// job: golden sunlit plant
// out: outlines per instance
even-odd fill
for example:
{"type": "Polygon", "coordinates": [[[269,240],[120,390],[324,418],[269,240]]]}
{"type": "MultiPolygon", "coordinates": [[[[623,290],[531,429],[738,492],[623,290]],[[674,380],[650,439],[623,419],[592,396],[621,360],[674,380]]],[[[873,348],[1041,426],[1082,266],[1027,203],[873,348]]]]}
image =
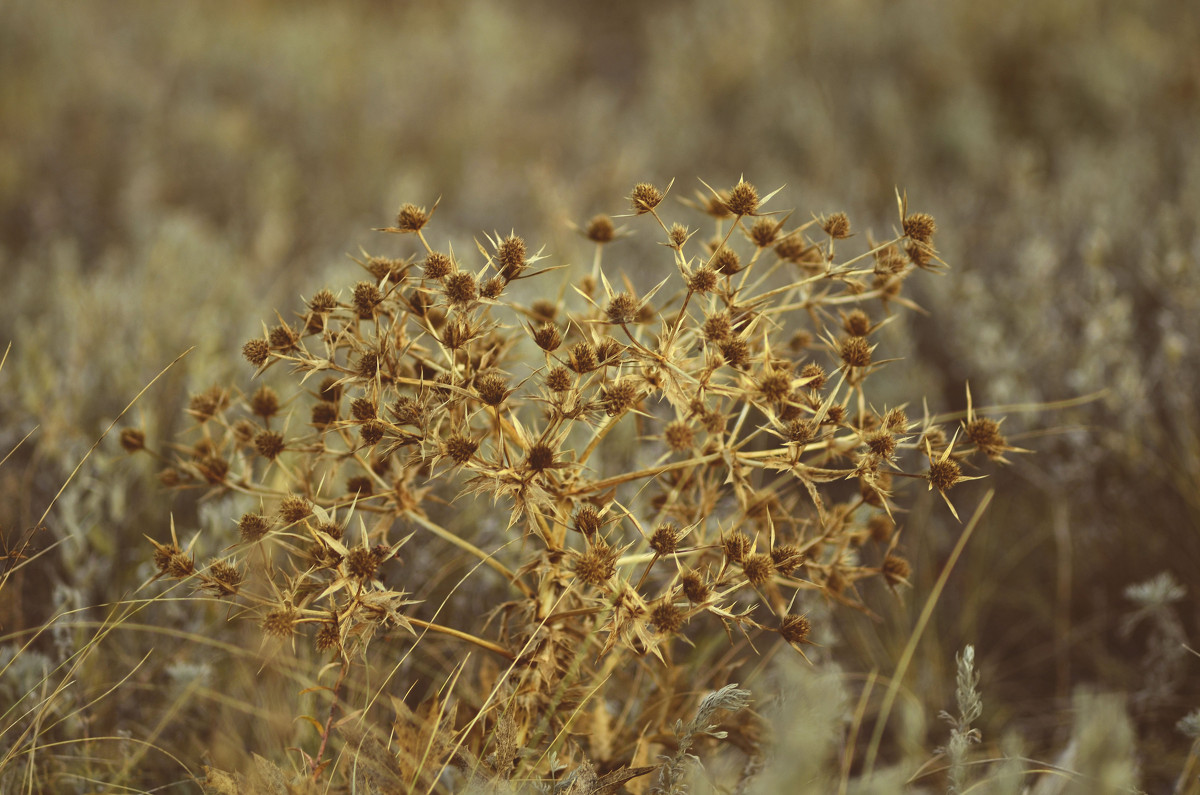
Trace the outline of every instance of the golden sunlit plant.
{"type": "MultiPolygon", "coordinates": [[[[431,209],[406,203],[383,233],[397,236],[391,254],[357,259],[362,273],[341,290],[319,289],[293,319],[280,318],[241,350],[259,384],[246,388],[218,385],[191,398],[192,433],[173,453],[149,451],[140,432],[127,428],[122,445],[164,458],[163,484],[240,496],[246,507],[223,538],[152,539],[159,577],[183,580],[256,623],[285,650],[305,643],[327,658],[329,708],[301,752],[303,777],[312,781],[371,781],[383,791],[459,791],[472,784],[555,783],[555,792],[678,791],[691,750],[725,747],[756,760],[763,727],[731,680],[737,665],[727,650],[787,644],[801,656],[814,647],[812,608],[823,601],[871,614],[869,601],[907,584],[913,566],[899,551],[909,480],[923,481],[954,509],[951,496],[979,459],[1002,462],[1010,447],[993,421],[971,403],[966,415],[909,415],[922,396],[887,406],[873,387],[904,363],[886,356],[885,326],[910,302],[903,291],[909,276],[945,268],[932,243],[937,224],[898,196],[897,231],[846,256],[857,237],[846,214],[835,212],[796,225],[745,179],[723,191],[705,186],[688,205],[707,215],[708,232],[672,219],[670,189],[639,182],[628,196],[629,217],[665,245],[658,271],[641,284],[609,266],[610,250],[633,232],[601,214],[577,228],[593,248],[590,268],[560,285],[560,268],[514,233],[489,235],[466,257],[430,244],[431,209]],[[452,595],[433,589],[406,562],[438,553],[472,561],[452,595]],[[411,655],[441,662],[443,682],[405,681],[411,655]],[[354,678],[372,682],[361,704],[345,689],[354,678]],[[450,598],[475,599],[475,611],[448,608],[450,598]],[[195,560],[194,545],[220,551],[208,562],[195,560]],[[395,666],[380,679],[370,673],[383,658],[395,666]],[[394,715],[379,718],[385,693],[394,715]],[[526,304],[530,279],[541,297],[526,304]]],[[[238,776],[209,769],[210,791],[238,792],[238,776]]]]}

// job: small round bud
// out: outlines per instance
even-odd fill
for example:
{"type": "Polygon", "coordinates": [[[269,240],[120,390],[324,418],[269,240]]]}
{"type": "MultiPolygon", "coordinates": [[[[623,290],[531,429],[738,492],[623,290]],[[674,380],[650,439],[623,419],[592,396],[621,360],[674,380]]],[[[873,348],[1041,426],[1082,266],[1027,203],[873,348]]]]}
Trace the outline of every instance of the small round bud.
{"type": "Polygon", "coordinates": [[[574,529],[590,539],[598,532],[603,525],[603,519],[599,510],[594,506],[590,504],[583,504],[576,513],[573,519],[574,529]]]}
{"type": "Polygon", "coordinates": [[[892,586],[900,584],[907,584],[909,576],[911,572],[911,567],[908,561],[902,557],[890,554],[885,557],[881,568],[881,572],[888,584],[892,586]]]}
{"type": "Polygon", "coordinates": [[[725,203],[732,213],[739,216],[751,215],[757,210],[759,203],[759,198],[756,188],[751,184],[740,180],[730,191],[725,203]]]}
{"type": "Polygon", "coordinates": [[[383,422],[376,419],[369,419],[360,426],[360,436],[364,444],[368,446],[373,446],[382,440],[385,434],[386,428],[383,422]]]}
{"type": "Polygon", "coordinates": [[[336,404],[323,401],[313,405],[311,412],[311,424],[316,427],[321,428],[327,427],[337,420],[338,413],[336,404]]]}
{"type": "Polygon", "coordinates": [[[250,407],[253,414],[268,419],[278,413],[279,407],[279,398],[274,389],[266,385],[261,385],[250,398],[250,407]]]}
{"type": "Polygon", "coordinates": [[[579,578],[588,585],[600,586],[608,582],[616,573],[617,552],[605,542],[598,539],[575,563],[574,571],[579,578]]]}
{"type": "Polygon", "coordinates": [[[736,532],[722,538],[722,550],[727,559],[736,563],[740,563],[750,551],[752,544],[751,540],[743,533],[736,532]]]}
{"type": "Polygon", "coordinates": [[[533,338],[536,344],[544,351],[551,352],[559,348],[562,342],[562,337],[558,328],[553,323],[547,322],[533,332],[533,338]]]}
{"type": "Polygon", "coordinates": [[[903,223],[904,234],[911,239],[926,245],[930,244],[937,227],[934,219],[931,215],[924,213],[914,213],[904,218],[903,223]]]}
{"type": "Polygon", "coordinates": [[[274,431],[262,431],[255,437],[254,442],[256,449],[260,455],[269,460],[274,460],[285,448],[285,442],[282,434],[274,431]]]}
{"type": "Polygon", "coordinates": [[[677,549],[680,534],[677,526],[669,523],[663,523],[655,530],[649,541],[650,548],[658,555],[663,556],[674,553],[677,549]]]}
{"type": "Polygon", "coordinates": [[[800,377],[804,379],[809,379],[806,385],[809,389],[818,390],[822,389],[826,383],[827,379],[827,375],[823,367],[819,364],[814,362],[805,365],[800,372],[800,377]]]}
{"type": "Polygon", "coordinates": [[[792,645],[806,642],[811,630],[811,624],[805,616],[787,615],[781,619],[779,631],[784,640],[792,645]]]}
{"type": "Polygon", "coordinates": [[[727,247],[721,247],[714,255],[712,259],[712,267],[718,272],[727,276],[731,276],[739,272],[742,268],[740,258],[736,252],[727,247]]]}
{"type": "Polygon", "coordinates": [[[133,428],[123,428],[120,434],[119,441],[121,446],[126,452],[131,453],[142,451],[145,447],[145,435],[142,430],[133,428]]]}
{"type": "Polygon", "coordinates": [[[856,336],[865,337],[871,328],[870,320],[866,313],[860,309],[855,309],[843,318],[843,327],[849,335],[856,336]]]}
{"type": "Polygon", "coordinates": [[[467,306],[478,299],[478,290],[475,276],[469,272],[461,271],[446,276],[443,283],[444,291],[447,302],[452,306],[460,308],[467,306]]]}
{"type": "Polygon", "coordinates": [[[299,620],[299,613],[290,606],[281,606],[268,612],[264,618],[261,627],[266,635],[284,638],[292,635],[299,620]]]}
{"type": "Polygon", "coordinates": [[[871,350],[869,342],[863,336],[852,336],[845,339],[840,346],[840,355],[844,363],[851,367],[865,367],[871,364],[871,350]]]}
{"type": "Polygon", "coordinates": [[[927,477],[932,486],[941,492],[947,491],[959,482],[962,478],[961,469],[957,462],[950,458],[931,461],[927,477]]]}
{"type": "Polygon", "coordinates": [[[468,462],[478,449],[479,442],[466,435],[454,433],[444,443],[445,454],[458,464],[462,465],[468,462]]]}
{"type": "Polygon", "coordinates": [[[423,207],[419,207],[410,203],[404,203],[397,214],[396,226],[401,232],[412,233],[420,231],[428,223],[431,214],[423,207]]]}
{"type": "Polygon", "coordinates": [[[443,279],[453,271],[454,266],[452,261],[448,255],[440,252],[432,252],[428,254],[423,265],[423,271],[426,278],[437,280],[443,279]]]}
{"type": "Polygon", "coordinates": [[[510,281],[518,276],[527,266],[526,256],[527,252],[524,240],[516,235],[510,235],[500,243],[495,257],[499,273],[504,279],[510,281]]]}
{"type": "Polygon", "coordinates": [[[270,522],[266,517],[260,514],[246,513],[241,518],[238,524],[241,538],[243,542],[252,543],[264,537],[270,531],[270,522]]]}
{"type": "Polygon", "coordinates": [[[616,324],[625,324],[633,322],[637,318],[638,304],[637,300],[631,293],[622,292],[611,299],[605,311],[609,322],[616,324]]]}
{"type": "Polygon", "coordinates": [[[663,431],[663,439],[669,449],[675,452],[684,452],[691,449],[695,443],[695,433],[691,426],[684,420],[676,420],[667,424],[663,431]]]}
{"type": "Polygon", "coordinates": [[[356,547],[350,551],[345,560],[347,574],[351,577],[361,581],[371,579],[375,574],[379,565],[379,560],[371,550],[363,547],[356,547]]]}
{"type": "Polygon", "coordinates": [[[685,594],[690,601],[697,604],[701,604],[707,601],[710,595],[710,590],[702,574],[694,570],[690,570],[681,575],[681,582],[685,594]]]}
{"type": "Polygon", "coordinates": [[[718,282],[718,275],[712,268],[705,266],[699,269],[690,276],[687,282],[689,290],[696,293],[707,293],[712,291],[716,286],[718,282]]]}
{"type": "Polygon", "coordinates": [[[676,633],[682,628],[685,621],[685,612],[676,606],[668,599],[664,599],[655,603],[650,612],[649,623],[655,627],[661,633],[667,635],[676,633]]]}
{"type": "Polygon", "coordinates": [[[545,382],[547,387],[551,392],[560,393],[567,391],[571,387],[572,379],[566,368],[557,365],[546,374],[545,382]]]}
{"type": "Polygon", "coordinates": [[[502,377],[495,374],[488,374],[480,377],[476,380],[475,387],[481,401],[486,405],[495,407],[500,405],[506,400],[510,393],[507,387],[507,381],[502,377]]]}

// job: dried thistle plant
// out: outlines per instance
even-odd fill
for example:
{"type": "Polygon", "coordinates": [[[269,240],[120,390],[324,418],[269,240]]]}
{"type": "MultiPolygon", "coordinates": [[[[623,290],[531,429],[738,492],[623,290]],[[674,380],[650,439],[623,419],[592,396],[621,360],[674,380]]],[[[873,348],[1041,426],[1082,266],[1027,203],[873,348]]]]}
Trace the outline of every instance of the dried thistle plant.
{"type": "MultiPolygon", "coordinates": [[[[732,642],[760,645],[774,638],[804,654],[812,629],[806,608],[818,598],[870,614],[865,583],[875,579],[893,590],[908,583],[911,565],[899,552],[905,479],[924,482],[947,501],[978,459],[1001,461],[1010,448],[983,410],[910,419],[905,406],[881,406],[870,388],[900,364],[887,358],[880,330],[902,306],[908,277],[943,266],[933,246],[934,219],[909,212],[902,197],[896,234],[846,259],[834,257],[852,238],[849,217],[838,212],[794,226],[744,179],[727,190],[707,189],[694,204],[717,223],[711,239],[667,219],[669,190],[638,183],[628,198],[633,216],[649,216],[669,254],[649,290],[606,270],[604,253],[628,234],[600,215],[579,230],[593,247],[592,267],[555,301],[520,302],[518,281],[556,279],[518,234],[487,236],[470,260],[430,245],[431,210],[406,204],[386,232],[415,241],[401,257],[366,256],[344,293],[322,288],[293,319],[280,318],[242,349],[257,378],[277,377],[276,387],[212,387],[191,400],[192,434],[171,453],[152,451],[135,429],[126,431],[126,449],[163,457],[162,481],[172,488],[243,495],[248,506],[229,535],[200,545],[226,551],[202,564],[175,539],[153,542],[159,576],[185,580],[257,619],[263,636],[328,654],[337,673],[328,715],[305,758],[314,781],[327,771],[343,684],[371,667],[371,644],[411,638],[429,659],[458,660],[452,680],[476,683],[447,694],[411,728],[426,749],[416,761],[400,763],[409,781],[431,792],[454,770],[469,781],[556,781],[572,792],[610,791],[664,759],[659,788],[678,792],[678,770],[700,725],[677,736],[670,726],[694,709],[697,686],[723,687],[727,669],[711,663],[711,645],[696,642],[724,629],[732,642]],[[444,613],[418,578],[398,587],[387,577],[399,557],[441,547],[476,562],[468,588],[505,595],[488,611],[444,613]],[[495,531],[460,521],[473,495],[491,502],[495,531]]],[[[747,721],[737,747],[755,747],[747,721]]]]}

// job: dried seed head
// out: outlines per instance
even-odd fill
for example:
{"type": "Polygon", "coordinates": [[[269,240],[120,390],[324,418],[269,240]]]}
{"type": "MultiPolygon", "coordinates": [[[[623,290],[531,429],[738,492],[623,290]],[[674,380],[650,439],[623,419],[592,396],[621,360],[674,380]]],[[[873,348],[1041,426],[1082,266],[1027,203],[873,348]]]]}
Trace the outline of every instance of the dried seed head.
{"type": "Polygon", "coordinates": [[[930,244],[937,227],[934,219],[931,215],[924,213],[913,213],[904,218],[903,223],[904,234],[911,239],[923,244],[930,244]]]}
{"type": "Polygon", "coordinates": [[[684,420],[676,420],[667,424],[663,431],[663,439],[669,449],[675,452],[682,452],[692,449],[695,443],[695,433],[691,426],[684,420]]]}
{"type": "Polygon", "coordinates": [[[203,424],[227,407],[229,402],[229,393],[224,389],[218,386],[214,386],[201,393],[195,395],[190,399],[188,413],[199,423],[203,424]]]}
{"type": "Polygon", "coordinates": [[[573,518],[574,529],[590,539],[600,530],[604,522],[599,510],[591,504],[584,504],[578,510],[573,518]]]}
{"type": "Polygon", "coordinates": [[[353,292],[353,302],[355,309],[360,317],[367,318],[372,316],[377,306],[381,303],[383,296],[377,285],[371,282],[362,281],[356,285],[353,292]]]}
{"type": "Polygon", "coordinates": [[[248,341],[243,345],[242,352],[243,357],[251,364],[256,367],[261,366],[267,359],[270,349],[270,344],[265,340],[256,338],[248,341]]]}
{"type": "Polygon", "coordinates": [[[180,485],[183,480],[183,475],[175,467],[167,467],[158,473],[157,477],[162,485],[167,488],[173,488],[180,485]]]}
{"type": "Polygon", "coordinates": [[[358,361],[356,369],[359,376],[369,379],[373,379],[377,376],[379,369],[379,357],[374,351],[367,351],[361,355],[358,361]]]}
{"type": "Polygon", "coordinates": [[[709,598],[710,592],[709,588],[703,576],[700,572],[694,570],[690,570],[681,575],[681,582],[685,594],[690,601],[697,604],[704,603],[709,598]]]}
{"type": "Polygon", "coordinates": [[[883,427],[894,432],[898,431],[902,433],[907,430],[909,422],[906,412],[901,408],[895,408],[888,411],[883,417],[882,422],[883,427]]]}
{"type": "Polygon", "coordinates": [[[370,477],[363,475],[349,477],[347,480],[347,494],[356,495],[362,497],[370,496],[373,492],[373,483],[370,477]]]}
{"type": "Polygon", "coordinates": [[[785,641],[791,644],[800,644],[806,642],[811,630],[811,624],[805,616],[787,615],[781,619],[779,631],[785,641]]]}
{"type": "Polygon", "coordinates": [[[802,446],[807,444],[815,438],[817,430],[816,424],[812,420],[794,419],[788,423],[786,431],[788,442],[794,445],[802,446]]]}
{"type": "Polygon", "coordinates": [[[410,203],[404,203],[397,214],[396,227],[401,231],[407,233],[414,233],[420,231],[429,221],[431,214],[423,207],[419,207],[410,203]]]}
{"type": "Polygon", "coordinates": [[[145,448],[145,435],[142,430],[133,428],[123,428],[120,434],[119,441],[121,446],[126,452],[131,453],[137,452],[145,448]]]}
{"type": "Polygon", "coordinates": [[[707,266],[703,266],[692,274],[688,279],[687,283],[690,291],[703,294],[710,292],[715,288],[718,282],[718,275],[713,269],[707,266]]]}
{"type": "Polygon", "coordinates": [[[683,610],[675,606],[671,600],[664,598],[653,605],[650,612],[649,623],[656,627],[661,634],[669,635],[678,632],[684,624],[686,615],[683,610]]]}
{"type": "Polygon", "coordinates": [[[610,365],[615,364],[617,360],[625,349],[623,345],[611,337],[604,337],[597,343],[596,348],[598,363],[604,365],[610,365]]]}
{"type": "Polygon", "coordinates": [[[753,225],[749,231],[749,238],[757,248],[764,249],[775,243],[779,236],[782,227],[781,223],[768,218],[760,218],[753,225]]]}
{"type": "Polygon", "coordinates": [[[719,313],[706,318],[701,330],[704,337],[708,342],[720,343],[729,339],[733,332],[733,325],[729,312],[723,311],[719,313]]]}
{"type": "Polygon", "coordinates": [[[201,474],[209,484],[218,485],[224,482],[229,470],[229,462],[219,455],[211,454],[198,459],[196,465],[201,474]]]}
{"type": "Polygon", "coordinates": [[[781,545],[773,548],[769,554],[776,571],[782,575],[787,576],[805,563],[805,554],[793,545],[781,545]]]}
{"type": "Polygon", "coordinates": [[[283,351],[291,350],[295,347],[299,339],[298,334],[289,326],[285,324],[273,327],[268,334],[269,343],[271,348],[283,351]]]}
{"type": "Polygon", "coordinates": [[[757,384],[758,391],[767,402],[776,403],[786,400],[790,392],[790,379],[787,373],[775,371],[776,372],[766,372],[759,377],[757,384]]]}
{"type": "Polygon", "coordinates": [[[515,235],[510,235],[500,243],[495,257],[499,273],[504,279],[510,281],[518,276],[527,266],[526,258],[527,254],[526,245],[523,239],[515,235]]]}
{"type": "Polygon", "coordinates": [[[270,610],[265,616],[261,625],[264,632],[268,635],[276,637],[289,637],[294,631],[299,619],[299,613],[289,605],[284,605],[270,610]]]}
{"type": "Polygon", "coordinates": [[[775,255],[781,260],[800,264],[803,260],[808,247],[802,237],[798,234],[791,234],[779,240],[776,244],[774,250],[775,255]]]}
{"type": "Polygon", "coordinates": [[[320,652],[337,650],[341,648],[341,642],[340,633],[337,624],[333,622],[323,622],[316,634],[314,641],[316,649],[320,652]]]}
{"type": "Polygon", "coordinates": [[[810,379],[806,385],[809,389],[818,390],[822,389],[825,385],[827,381],[827,375],[824,369],[820,364],[814,362],[805,365],[800,372],[800,377],[806,379],[810,379]]]}
{"type": "Polygon", "coordinates": [[[837,212],[824,219],[821,225],[823,231],[833,239],[844,239],[850,236],[850,223],[848,218],[844,212],[837,212]]]}
{"type": "Polygon", "coordinates": [[[217,560],[210,563],[206,572],[214,591],[219,596],[233,595],[237,593],[243,581],[244,577],[241,571],[233,565],[223,560],[217,560]]]}
{"type": "Polygon", "coordinates": [[[749,350],[748,343],[740,337],[731,337],[720,342],[720,352],[726,364],[734,368],[743,369],[749,364],[749,350]]]}
{"type": "Polygon", "coordinates": [[[718,410],[707,411],[700,419],[706,431],[710,434],[719,434],[724,432],[727,422],[726,416],[718,410]]]}
{"type": "Polygon", "coordinates": [[[843,318],[843,327],[849,335],[856,336],[865,337],[871,328],[871,323],[869,318],[865,312],[860,309],[855,309],[843,318]]]}
{"type": "Polygon", "coordinates": [[[526,456],[526,464],[530,470],[537,472],[541,472],[553,466],[555,455],[554,449],[549,445],[543,442],[537,442],[530,446],[526,456]]]}
{"type": "Polygon", "coordinates": [[[760,201],[756,188],[743,180],[731,189],[725,203],[732,213],[739,216],[752,215],[757,209],[760,201]]]}
{"type": "Polygon", "coordinates": [[[890,494],[893,480],[890,473],[883,471],[879,471],[874,474],[873,479],[869,480],[865,477],[860,477],[860,494],[864,503],[873,507],[884,508],[884,495],[890,494]]]}
{"type": "Polygon", "coordinates": [[[446,276],[443,282],[443,287],[447,302],[458,309],[468,306],[478,298],[478,290],[475,275],[465,271],[459,271],[446,276]]]}
{"type": "Polygon", "coordinates": [[[480,297],[487,299],[497,299],[502,293],[506,284],[504,277],[500,276],[495,276],[486,280],[480,287],[480,297]]]}
{"type": "Polygon", "coordinates": [[[687,227],[678,223],[674,223],[668,235],[669,240],[672,248],[679,249],[685,244],[689,236],[689,231],[687,227]]]}
{"type": "Polygon", "coordinates": [[[254,441],[255,447],[258,453],[269,460],[274,460],[285,448],[285,443],[282,434],[274,431],[265,430],[256,435],[254,441]]]}
{"type": "Polygon", "coordinates": [[[475,387],[481,401],[486,405],[494,407],[502,404],[508,397],[510,393],[507,382],[503,377],[493,373],[484,375],[478,378],[475,383],[475,387]]]}
{"type": "Polygon", "coordinates": [[[633,322],[637,318],[638,306],[638,300],[629,292],[623,292],[611,298],[605,311],[609,322],[616,324],[625,324],[633,322]]]}
{"type": "Polygon", "coordinates": [[[739,272],[742,268],[740,258],[736,252],[727,247],[721,247],[714,255],[711,261],[712,267],[718,272],[724,275],[731,276],[739,272]]]}
{"type": "Polygon", "coordinates": [[[318,428],[325,428],[336,421],[338,415],[337,406],[333,403],[322,401],[313,405],[311,412],[311,424],[318,428]]]}
{"type": "Polygon", "coordinates": [[[263,384],[250,398],[250,407],[253,414],[268,419],[277,413],[280,405],[278,395],[273,388],[263,384]]]}
{"type": "Polygon", "coordinates": [[[838,404],[833,404],[827,408],[823,424],[840,425],[845,420],[846,412],[845,406],[838,404]]]}
{"type": "Polygon", "coordinates": [[[364,422],[360,427],[360,436],[364,444],[368,446],[373,446],[382,440],[386,431],[386,427],[384,423],[376,419],[371,419],[364,422]]]}
{"type": "Polygon", "coordinates": [[[570,348],[568,358],[568,366],[577,373],[585,374],[596,369],[599,365],[595,346],[589,342],[584,340],[577,343],[570,348]]]}
{"type": "Polygon", "coordinates": [[[264,516],[260,514],[246,513],[240,519],[238,525],[242,541],[249,543],[255,542],[265,536],[270,531],[270,521],[264,516]]]}
{"type": "Polygon", "coordinates": [[[601,398],[607,415],[611,417],[619,415],[634,405],[640,397],[638,386],[631,380],[625,379],[610,384],[603,388],[601,398]]]}
{"type": "Polygon", "coordinates": [[[468,436],[458,433],[454,433],[444,441],[444,453],[456,463],[461,465],[467,463],[478,449],[479,442],[468,436]]]}
{"type": "Polygon", "coordinates": [[[846,338],[841,344],[839,352],[842,360],[848,367],[865,367],[871,364],[871,349],[868,340],[861,336],[852,336],[846,338]]]}
{"type": "Polygon", "coordinates": [[[889,245],[875,253],[875,260],[874,273],[879,276],[890,276],[900,273],[906,268],[907,264],[899,249],[894,245],[889,245]]]}
{"type": "Polygon", "coordinates": [[[547,323],[554,321],[557,316],[559,309],[558,305],[554,302],[544,299],[539,299],[532,302],[530,307],[530,311],[535,320],[547,323]]]}
{"type": "Polygon", "coordinates": [[[404,279],[409,264],[402,260],[376,256],[370,258],[365,267],[377,284],[385,280],[398,283],[404,279]]]}
{"type": "Polygon", "coordinates": [[[897,446],[897,441],[891,431],[885,428],[881,428],[868,434],[864,440],[868,448],[872,453],[885,459],[890,459],[895,453],[897,446]]]}
{"type": "Polygon", "coordinates": [[[881,567],[881,571],[885,579],[889,585],[894,586],[900,584],[907,584],[908,578],[911,572],[911,567],[909,563],[905,558],[891,554],[888,554],[885,558],[881,567]]]}
{"type": "Polygon", "coordinates": [[[601,586],[610,580],[616,573],[616,561],[619,553],[603,541],[597,539],[576,561],[574,569],[575,573],[584,583],[595,586],[601,586]]]}
{"type": "Polygon", "coordinates": [[[298,495],[288,495],[281,502],[278,509],[281,519],[287,524],[291,524],[302,521],[312,513],[312,506],[306,498],[298,495]]]}
{"type": "Polygon", "coordinates": [[[556,366],[547,373],[545,380],[546,386],[551,392],[560,393],[567,391],[571,387],[572,379],[566,368],[560,366],[556,366]]]}
{"type": "Polygon", "coordinates": [[[611,219],[606,215],[601,214],[594,217],[589,221],[584,231],[585,236],[590,240],[601,245],[611,242],[615,237],[615,228],[611,219]]]}
{"type": "Polygon", "coordinates": [[[774,573],[774,562],[769,554],[761,553],[746,555],[741,562],[743,572],[746,576],[749,583],[754,586],[761,586],[771,579],[774,573]]]}
{"type": "Polygon", "coordinates": [[[552,352],[560,347],[562,340],[561,331],[552,323],[546,322],[533,332],[533,338],[536,344],[543,350],[548,352],[552,352]]]}
{"type": "Polygon", "coordinates": [[[630,197],[632,209],[639,215],[649,212],[655,208],[663,199],[663,193],[650,183],[638,183],[634,188],[630,197]]]}
{"type": "Polygon", "coordinates": [[[308,303],[310,310],[315,313],[320,314],[326,314],[333,311],[337,308],[337,301],[336,297],[330,289],[323,289],[315,293],[308,303]]]}
{"type": "Polygon", "coordinates": [[[656,554],[662,556],[674,553],[677,549],[680,533],[679,529],[675,524],[665,523],[658,526],[649,540],[649,544],[656,554]]]}
{"type": "Polygon", "coordinates": [[[722,549],[726,558],[735,563],[740,563],[750,551],[752,543],[748,536],[740,532],[736,532],[722,538],[722,549]]]}
{"type": "Polygon", "coordinates": [[[419,401],[407,396],[401,396],[389,406],[389,411],[399,425],[411,425],[421,427],[425,424],[425,406],[419,401]]]}
{"type": "Polygon", "coordinates": [[[1002,449],[1006,444],[1006,440],[999,430],[999,423],[993,419],[981,417],[977,417],[965,424],[965,429],[968,439],[977,447],[991,457],[995,454],[1002,454],[1002,449]]]}
{"type": "Polygon", "coordinates": [[[423,271],[426,278],[437,280],[442,279],[448,275],[454,270],[454,266],[453,262],[449,256],[440,252],[432,252],[427,255],[423,265],[423,271]]]}
{"type": "Polygon", "coordinates": [[[866,527],[870,537],[873,541],[883,544],[889,542],[894,531],[895,525],[891,517],[885,513],[875,513],[868,519],[866,527]]]}
{"type": "Polygon", "coordinates": [[[379,565],[379,559],[371,550],[361,546],[350,550],[345,560],[347,574],[352,578],[362,581],[370,579],[375,575],[379,565]]]}
{"type": "Polygon", "coordinates": [[[927,477],[931,485],[940,492],[946,492],[962,479],[961,469],[957,462],[950,458],[945,458],[931,461],[927,477]]]}
{"type": "Polygon", "coordinates": [[[933,262],[933,249],[928,245],[914,241],[910,241],[905,247],[905,252],[913,264],[921,268],[929,268],[933,262]]]}

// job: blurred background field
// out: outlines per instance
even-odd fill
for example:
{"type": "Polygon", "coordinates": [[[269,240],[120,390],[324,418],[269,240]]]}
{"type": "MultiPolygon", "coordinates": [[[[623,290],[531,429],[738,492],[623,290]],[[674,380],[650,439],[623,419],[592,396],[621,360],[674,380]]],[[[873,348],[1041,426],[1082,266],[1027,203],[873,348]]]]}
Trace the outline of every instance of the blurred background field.
{"type": "MultiPolygon", "coordinates": [[[[953,707],[955,652],[975,645],[986,709],[977,724],[987,743],[1019,735],[1026,755],[1053,759],[1072,739],[1072,694],[1081,689],[1124,696],[1144,790],[1169,791],[1193,744],[1176,723],[1200,706],[1200,660],[1181,645],[1200,637],[1200,177],[1200,4],[1146,0],[1015,0],[738,4],[710,2],[488,2],[327,4],[312,2],[65,3],[6,0],[0,7],[0,270],[5,298],[0,340],[13,346],[0,377],[0,449],[40,427],[0,470],[0,530],[10,544],[27,531],[94,440],[153,375],[189,346],[197,349],[140,400],[127,420],[161,443],[183,431],[188,396],[218,382],[252,387],[240,345],[321,287],[350,282],[360,250],[391,255],[378,233],[403,201],[429,205],[440,196],[436,233],[471,253],[473,237],[514,229],[557,264],[583,261],[590,254],[570,226],[601,212],[620,213],[635,181],[674,182],[673,198],[745,177],[765,192],[786,185],[771,207],[850,214],[856,232],[885,239],[896,225],[895,189],[937,219],[948,275],[922,280],[913,297],[929,314],[905,314],[892,343],[914,364],[932,409],[965,409],[967,380],[977,404],[1033,404],[1104,392],[1085,406],[1048,413],[1011,413],[1004,429],[1033,453],[992,478],[963,487],[967,514],[990,484],[999,490],[919,647],[910,685],[923,703],[926,723],[912,734],[927,754],[946,739],[936,712],[953,707]],[[1128,587],[1161,578],[1131,600],[1128,587]]],[[[66,540],[11,580],[0,595],[0,642],[70,609],[95,620],[154,573],[143,533],[162,539],[168,528],[227,527],[233,509],[162,493],[151,460],[127,457],[111,437],[96,451],[34,538],[35,548],[66,540]]],[[[294,726],[257,726],[223,740],[215,711],[189,717],[194,689],[219,682],[220,654],[178,659],[160,652],[137,672],[140,700],[99,703],[83,731],[154,739],[194,767],[203,753],[280,752],[294,726]]],[[[832,611],[836,641],[819,655],[851,673],[890,672],[959,528],[932,501],[910,516],[905,543],[917,576],[903,603],[882,603],[883,624],[832,611]]],[[[136,633],[94,667],[85,688],[115,681],[161,639],[136,633]]],[[[0,706],[42,675],[30,654],[0,682],[0,706]]],[[[213,622],[165,604],[153,620],[196,630],[213,622]]],[[[613,248],[609,265],[640,270],[642,227],[627,249],[613,248]]],[[[181,771],[151,754],[142,786],[181,771]]]]}

